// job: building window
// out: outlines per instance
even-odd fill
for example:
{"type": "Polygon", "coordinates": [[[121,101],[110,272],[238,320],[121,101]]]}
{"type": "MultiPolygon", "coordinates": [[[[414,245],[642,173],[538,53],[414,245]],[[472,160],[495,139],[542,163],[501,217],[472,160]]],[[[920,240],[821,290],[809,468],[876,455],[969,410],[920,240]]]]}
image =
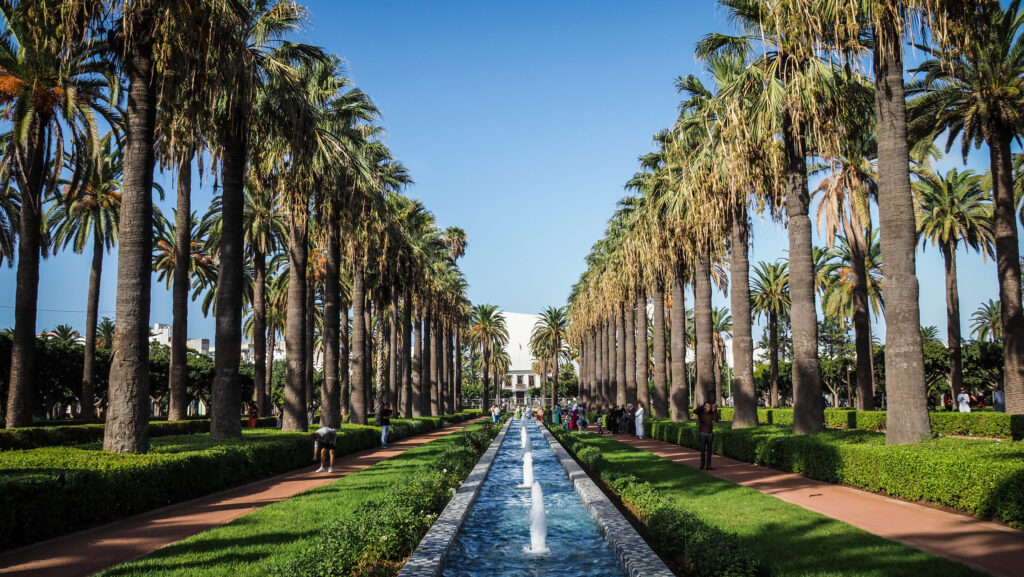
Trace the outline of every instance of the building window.
{"type": "Polygon", "coordinates": [[[531,374],[528,377],[529,388],[534,388],[534,376],[535,375],[531,374]]]}

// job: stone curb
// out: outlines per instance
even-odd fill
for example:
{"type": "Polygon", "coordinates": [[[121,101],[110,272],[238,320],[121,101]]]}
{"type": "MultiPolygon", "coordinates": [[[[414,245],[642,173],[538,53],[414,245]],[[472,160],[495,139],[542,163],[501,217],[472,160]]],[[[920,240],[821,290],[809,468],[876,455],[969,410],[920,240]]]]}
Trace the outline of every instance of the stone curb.
{"type": "Polygon", "coordinates": [[[462,527],[489,471],[513,419],[508,419],[502,428],[473,469],[426,534],[400,572],[398,577],[440,577],[442,573],[443,563],[459,531],[462,527]]]}
{"type": "Polygon", "coordinates": [[[673,574],[635,529],[554,437],[546,427],[540,427],[542,433],[573,483],[579,496],[588,509],[606,540],[612,547],[620,562],[620,566],[628,577],[673,577],[673,574]]]}

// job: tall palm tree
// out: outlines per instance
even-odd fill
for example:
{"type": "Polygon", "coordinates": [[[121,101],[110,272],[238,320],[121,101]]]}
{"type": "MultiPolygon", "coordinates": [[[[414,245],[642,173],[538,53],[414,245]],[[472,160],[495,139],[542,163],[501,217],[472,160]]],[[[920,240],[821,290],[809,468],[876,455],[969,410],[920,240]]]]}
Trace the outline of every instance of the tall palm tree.
{"type": "Polygon", "coordinates": [[[915,199],[918,211],[918,230],[924,244],[928,242],[939,247],[944,260],[947,310],[947,342],[950,359],[950,382],[953,398],[958,397],[963,385],[959,299],[957,276],[956,252],[961,243],[987,256],[992,254],[992,206],[989,195],[982,189],[980,177],[969,170],[961,172],[954,168],[944,175],[928,172],[918,173],[919,180],[914,183],[915,199]]]}
{"type": "Polygon", "coordinates": [[[532,330],[530,343],[533,348],[534,343],[546,345],[546,352],[550,355],[553,371],[552,408],[558,403],[558,396],[557,391],[560,357],[564,356],[568,335],[569,318],[566,307],[553,307],[549,306],[542,311],[532,330]]]}
{"type": "Polygon", "coordinates": [[[778,407],[779,399],[778,393],[779,329],[780,316],[788,315],[790,308],[789,281],[788,266],[786,262],[778,261],[770,263],[762,261],[755,265],[751,288],[752,309],[759,316],[767,316],[769,336],[769,359],[771,390],[770,407],[778,407]]]}
{"type": "Polygon", "coordinates": [[[95,368],[95,357],[100,289],[104,252],[109,252],[117,243],[121,188],[120,178],[123,166],[123,159],[120,148],[116,144],[111,132],[101,139],[97,169],[90,171],[88,183],[75,191],[58,197],[58,202],[52,205],[47,217],[48,227],[52,232],[54,246],[70,247],[77,253],[82,253],[89,244],[92,249],[92,262],[90,271],[81,394],[79,400],[85,418],[94,418],[92,411],[96,381],[95,368]]]}
{"type": "Polygon", "coordinates": [[[69,7],[56,0],[37,0],[0,4],[0,104],[7,112],[7,119],[11,124],[11,136],[5,139],[2,163],[3,189],[17,188],[20,193],[14,329],[6,417],[7,427],[30,426],[40,256],[49,252],[43,241],[43,204],[55,186],[66,164],[72,169],[68,194],[74,194],[87,177],[84,172],[94,165],[101,137],[96,131],[96,115],[104,117],[112,124],[117,124],[108,99],[119,81],[101,59],[106,43],[96,35],[94,26],[101,14],[101,2],[82,2],[69,7]]]}
{"type": "Polygon", "coordinates": [[[727,308],[715,307],[712,313],[712,344],[716,403],[721,407],[722,403],[722,370],[726,360],[725,344],[726,339],[731,341],[733,337],[733,319],[727,308]]]}
{"type": "Polygon", "coordinates": [[[473,307],[471,316],[469,336],[474,344],[478,345],[481,355],[481,370],[483,382],[483,396],[485,403],[489,398],[489,391],[492,368],[492,359],[496,350],[508,343],[508,332],[505,318],[496,305],[486,304],[480,304],[473,307]]]}
{"type": "Polygon", "coordinates": [[[1021,271],[1013,180],[1011,142],[1024,128],[1024,92],[1021,88],[1024,75],[1024,37],[1020,33],[1024,24],[1024,11],[1019,0],[1013,0],[1004,8],[994,1],[983,3],[984,9],[968,11],[959,22],[939,34],[936,45],[915,45],[931,58],[913,70],[923,77],[909,86],[908,93],[913,97],[909,105],[911,135],[935,138],[943,132],[948,132],[947,151],[959,137],[964,158],[971,147],[979,147],[983,141],[988,146],[993,187],[993,232],[1000,293],[1004,342],[1004,379],[1007,412],[1024,414],[1024,310],[1021,299],[1021,271]]]}
{"type": "Polygon", "coordinates": [[[980,341],[989,341],[994,342],[1002,340],[1004,338],[1001,308],[1001,302],[990,299],[981,304],[971,317],[972,334],[980,341]]]}

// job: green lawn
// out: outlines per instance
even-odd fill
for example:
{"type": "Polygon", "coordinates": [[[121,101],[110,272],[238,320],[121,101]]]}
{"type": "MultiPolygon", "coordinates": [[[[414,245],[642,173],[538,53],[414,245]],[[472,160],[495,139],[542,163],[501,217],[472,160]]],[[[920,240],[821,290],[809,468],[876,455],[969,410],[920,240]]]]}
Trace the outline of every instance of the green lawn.
{"type": "Polygon", "coordinates": [[[946,560],[871,534],[850,525],[785,502],[757,491],[715,478],[700,471],[631,447],[606,437],[585,433],[581,438],[587,444],[598,447],[608,462],[607,470],[631,474],[654,485],[658,490],[701,517],[711,525],[737,534],[743,545],[756,554],[773,575],[781,576],[904,577],[951,577],[983,574],[946,560]]]}
{"type": "MultiPolygon", "coordinates": [[[[366,502],[378,496],[388,487],[436,459],[455,439],[454,433],[363,470],[349,475],[330,484],[289,499],[262,508],[221,527],[207,531],[155,552],[139,560],[112,568],[101,574],[105,577],[142,576],[247,576],[267,575],[269,566],[289,559],[304,549],[319,531],[336,519],[350,513],[366,502]]],[[[470,429],[481,426],[475,423],[470,429]]]]}

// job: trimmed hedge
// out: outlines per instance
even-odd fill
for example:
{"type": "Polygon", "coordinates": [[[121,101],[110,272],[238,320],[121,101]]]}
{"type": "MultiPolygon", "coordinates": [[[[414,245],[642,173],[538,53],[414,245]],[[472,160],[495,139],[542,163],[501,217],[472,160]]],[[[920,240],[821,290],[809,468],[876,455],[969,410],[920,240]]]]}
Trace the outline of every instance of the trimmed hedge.
{"type": "MultiPolygon", "coordinates": [[[[203,435],[170,435],[155,439],[150,453],[140,455],[104,453],[99,446],[53,447],[0,453],[0,537],[0,550],[34,542],[192,498],[311,464],[312,441],[308,433],[265,430],[245,430],[242,439],[222,441],[203,435]]],[[[336,455],[344,455],[379,446],[379,427],[346,424],[339,430],[336,455]]],[[[475,411],[460,414],[418,419],[394,419],[390,437],[396,440],[434,429],[446,423],[463,421],[478,416],[475,411]]],[[[195,420],[169,424],[185,426],[195,420]]]]}
{"type": "MultiPolygon", "coordinates": [[[[100,423],[90,424],[67,424],[56,426],[29,427],[9,429],[0,429],[0,451],[13,450],[23,450],[54,446],[63,446],[102,442],[104,433],[104,424],[100,423]]],[[[149,426],[149,434],[151,438],[163,436],[208,433],[210,428],[210,419],[189,419],[178,421],[150,421],[149,426]]],[[[276,417],[263,417],[258,419],[257,428],[271,428],[276,426],[276,417]]],[[[241,421],[243,430],[248,428],[248,419],[244,417],[241,421]]]]}
{"type": "Polygon", "coordinates": [[[658,492],[653,484],[638,481],[635,476],[606,471],[607,463],[599,448],[587,444],[581,435],[552,427],[551,431],[585,468],[599,475],[599,481],[622,503],[633,519],[638,531],[657,553],[679,572],[689,576],[708,577],[753,577],[763,574],[759,560],[747,549],[741,545],[736,535],[715,528],[699,517],[658,492]]]}
{"type": "MultiPolygon", "coordinates": [[[[934,436],[964,436],[1019,440],[1024,439],[1024,415],[1017,415],[987,411],[977,411],[970,413],[948,412],[929,412],[933,432],[934,436]]],[[[856,429],[882,432],[886,431],[887,417],[886,411],[859,411],[841,408],[827,408],[824,410],[826,427],[834,429],[856,429]]],[[[758,408],[758,421],[762,424],[792,425],[793,417],[793,408],[772,409],[758,408]]],[[[733,407],[722,407],[720,411],[722,421],[733,421],[733,407]]]]}
{"type": "Polygon", "coordinates": [[[270,567],[270,574],[275,577],[369,577],[396,575],[487,448],[500,431],[501,425],[488,421],[481,424],[479,429],[463,432],[457,442],[448,448],[430,465],[421,469],[399,484],[388,489],[380,499],[366,503],[350,516],[340,519],[319,533],[311,545],[294,559],[280,565],[270,567]]]}
{"type": "MultiPolygon", "coordinates": [[[[806,435],[794,435],[790,428],[776,425],[732,430],[724,426],[717,426],[713,443],[715,452],[739,460],[804,474],[811,478],[834,483],[843,483],[864,489],[914,501],[923,500],[946,506],[981,517],[997,519],[1013,527],[1024,528],[1024,443],[950,438],[931,439],[916,445],[885,445],[884,434],[867,431],[835,431],[806,435]]],[[[652,420],[649,428],[651,438],[693,448],[698,448],[698,432],[695,423],[652,420]]]]}

